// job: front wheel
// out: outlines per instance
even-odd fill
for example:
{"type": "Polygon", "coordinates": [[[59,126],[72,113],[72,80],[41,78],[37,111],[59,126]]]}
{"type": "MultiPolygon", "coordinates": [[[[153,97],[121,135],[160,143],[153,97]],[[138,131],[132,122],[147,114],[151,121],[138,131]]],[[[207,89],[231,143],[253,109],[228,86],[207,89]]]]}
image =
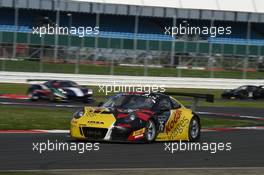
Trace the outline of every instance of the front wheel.
{"type": "Polygon", "coordinates": [[[201,128],[200,121],[198,117],[199,116],[194,116],[191,120],[189,126],[189,141],[199,141],[200,137],[201,128]]]}
{"type": "Polygon", "coordinates": [[[155,140],[156,136],[156,128],[155,123],[151,120],[149,120],[146,125],[145,130],[144,137],[146,142],[153,142],[155,140]]]}
{"type": "Polygon", "coordinates": [[[28,93],[28,97],[30,101],[35,101],[39,100],[39,96],[32,91],[29,91],[28,93]]]}

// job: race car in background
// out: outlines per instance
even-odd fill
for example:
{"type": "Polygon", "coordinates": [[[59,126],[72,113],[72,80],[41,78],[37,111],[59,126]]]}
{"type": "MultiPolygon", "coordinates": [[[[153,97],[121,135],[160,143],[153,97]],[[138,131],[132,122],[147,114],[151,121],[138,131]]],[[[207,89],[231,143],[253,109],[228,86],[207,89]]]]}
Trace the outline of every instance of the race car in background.
{"type": "Polygon", "coordinates": [[[231,99],[257,99],[264,98],[264,86],[245,85],[244,85],[237,88],[236,89],[226,90],[222,93],[222,98],[231,99]]]}
{"type": "Polygon", "coordinates": [[[92,89],[88,88],[84,86],[81,86],[76,83],[72,81],[64,80],[28,80],[28,82],[35,81],[44,81],[44,83],[42,84],[32,84],[29,88],[27,93],[30,100],[34,101],[42,99],[44,99],[52,101],[61,101],[65,102],[72,101],[77,101],[88,102],[92,101],[92,97],[93,93],[92,89]]]}
{"type": "MultiPolygon", "coordinates": [[[[98,107],[85,107],[74,114],[71,122],[70,133],[71,137],[75,139],[101,140],[108,141],[148,142],[157,141],[173,141],[177,140],[194,141],[198,141],[200,137],[201,129],[200,119],[198,115],[193,112],[192,110],[187,108],[171,96],[163,93],[149,93],[151,94],[131,92],[132,93],[120,93],[109,98],[105,103],[101,103],[98,107]]],[[[210,100],[214,100],[212,96],[210,100]]]]}

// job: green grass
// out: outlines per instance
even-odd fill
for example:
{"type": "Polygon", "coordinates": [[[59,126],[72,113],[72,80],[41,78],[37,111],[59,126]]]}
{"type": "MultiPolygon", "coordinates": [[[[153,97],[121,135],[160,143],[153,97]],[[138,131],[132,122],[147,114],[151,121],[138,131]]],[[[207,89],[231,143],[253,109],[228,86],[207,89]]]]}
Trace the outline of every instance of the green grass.
{"type": "Polygon", "coordinates": [[[0,129],[4,129],[2,130],[9,129],[69,129],[70,121],[72,117],[74,110],[66,109],[60,108],[62,109],[54,108],[36,108],[24,107],[4,106],[0,106],[0,112],[1,110],[0,117],[0,129]]]}
{"type": "Polygon", "coordinates": [[[202,129],[203,128],[209,128],[214,127],[212,128],[219,127],[236,127],[251,126],[255,126],[260,125],[260,123],[256,121],[250,120],[243,120],[231,119],[227,119],[212,117],[203,117],[202,115],[201,120],[202,129]]]}
{"type": "MultiPolygon", "coordinates": [[[[203,93],[207,93],[215,95],[215,102],[213,103],[208,103],[201,100],[198,105],[201,106],[211,106],[216,107],[214,106],[231,107],[237,107],[258,108],[263,108],[263,101],[257,100],[227,100],[223,101],[221,98],[221,94],[224,90],[203,89],[173,89],[169,88],[171,89],[166,89],[167,92],[182,92],[203,93]]],[[[29,85],[27,84],[18,84],[0,83],[0,94],[5,93],[26,94],[29,85]]],[[[99,92],[99,88],[96,86],[91,86],[94,92],[94,97],[97,102],[105,101],[106,97],[103,93],[99,92]]],[[[185,105],[192,105],[192,99],[190,98],[176,97],[185,105]],[[190,100],[185,100],[188,99],[190,100]]],[[[108,94],[111,95],[113,94],[108,94]]]]}
{"type": "MultiPolygon", "coordinates": [[[[54,108],[54,109],[22,107],[6,106],[0,106],[0,122],[1,120],[0,127],[1,130],[16,129],[55,129],[69,129],[71,119],[72,115],[75,110],[71,109],[62,109],[54,108]]],[[[236,120],[215,118],[205,117],[201,117],[201,123],[203,128],[212,127],[220,127],[243,126],[254,125],[258,124],[254,121],[248,120],[236,120]]]]}
{"type": "Polygon", "coordinates": [[[18,84],[4,83],[0,83],[0,94],[26,94],[29,86],[28,84],[18,84]]]}
{"type": "MultiPolygon", "coordinates": [[[[48,63],[46,62],[41,65],[41,63],[37,61],[23,61],[25,60],[17,61],[13,61],[10,60],[6,61],[0,61],[0,67],[5,67],[5,71],[11,71],[34,72],[39,72],[41,66],[43,71],[43,72],[58,73],[75,73],[75,64],[57,63],[48,63]]],[[[79,65],[79,73],[85,74],[109,75],[111,71],[110,66],[96,65],[91,65],[85,64],[87,65],[79,65]]],[[[144,76],[144,67],[132,67],[118,66],[114,66],[114,75],[123,75],[140,76],[144,76]]],[[[178,70],[174,68],[148,68],[148,76],[159,76],[178,77],[178,70]]],[[[197,77],[210,78],[210,71],[206,70],[181,70],[181,75],[184,77],[197,77]]],[[[243,73],[240,71],[223,71],[219,72],[215,71],[213,76],[216,78],[242,78],[243,73]]],[[[264,72],[247,72],[247,78],[254,79],[263,79],[264,75],[264,72]]]]}

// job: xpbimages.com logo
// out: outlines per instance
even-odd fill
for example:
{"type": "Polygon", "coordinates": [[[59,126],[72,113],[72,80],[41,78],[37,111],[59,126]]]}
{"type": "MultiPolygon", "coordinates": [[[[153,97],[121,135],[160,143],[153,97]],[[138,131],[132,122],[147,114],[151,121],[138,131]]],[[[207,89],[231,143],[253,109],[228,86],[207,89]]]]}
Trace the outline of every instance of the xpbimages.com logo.
{"type": "Polygon", "coordinates": [[[232,33],[232,27],[230,26],[209,26],[192,26],[187,22],[189,21],[183,21],[183,23],[180,23],[179,26],[165,26],[164,29],[165,30],[164,33],[166,35],[171,35],[172,38],[177,38],[175,37],[180,36],[191,35],[189,36],[198,35],[204,35],[212,37],[222,36],[231,35],[232,33]]]}
{"type": "Polygon", "coordinates": [[[58,142],[57,140],[53,141],[48,140],[45,142],[33,142],[32,145],[32,150],[35,152],[39,152],[37,153],[41,154],[45,152],[55,152],[53,151],[63,152],[72,151],[82,154],[86,152],[94,151],[98,151],[100,148],[100,144],[98,143],[77,142],[69,142],[71,143],[65,142],[58,142]]]}
{"type": "Polygon", "coordinates": [[[184,142],[181,141],[177,142],[170,142],[164,143],[164,151],[174,154],[175,152],[179,152],[196,151],[209,152],[212,154],[214,154],[218,152],[229,151],[233,150],[232,149],[232,143],[228,142],[226,143],[218,142],[220,143],[213,142],[209,143],[205,142],[199,143],[201,142],[184,142]]]}
{"type": "Polygon", "coordinates": [[[76,35],[80,37],[82,37],[92,35],[99,35],[100,31],[98,26],[93,27],[89,26],[85,27],[84,26],[74,27],[75,26],[70,27],[66,27],[58,26],[57,24],[53,25],[47,24],[49,25],[38,27],[33,27],[32,30],[33,31],[32,33],[36,35],[40,35],[38,36],[41,37],[47,34],[48,35],[76,35]]]}
{"type": "Polygon", "coordinates": [[[144,84],[131,85],[119,83],[113,82],[114,83],[110,83],[107,85],[98,85],[99,89],[98,90],[99,93],[103,93],[106,95],[110,94],[111,93],[120,93],[131,92],[144,93],[149,94],[153,92],[154,93],[158,92],[163,93],[166,91],[165,87],[164,85],[148,84],[150,85],[144,84]]]}

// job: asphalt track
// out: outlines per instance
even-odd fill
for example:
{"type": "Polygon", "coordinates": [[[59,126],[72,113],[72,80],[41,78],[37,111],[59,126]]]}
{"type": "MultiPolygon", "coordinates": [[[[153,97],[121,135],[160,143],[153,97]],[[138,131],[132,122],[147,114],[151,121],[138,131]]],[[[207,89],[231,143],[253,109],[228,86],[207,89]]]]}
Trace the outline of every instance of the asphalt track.
{"type": "MultiPolygon", "coordinates": [[[[111,169],[134,168],[192,168],[211,167],[215,168],[228,167],[264,167],[264,130],[240,130],[238,131],[221,132],[219,131],[202,133],[202,137],[201,142],[214,143],[224,142],[223,143],[231,142],[232,146],[232,151],[219,151],[213,154],[208,151],[176,151],[172,154],[165,150],[165,143],[141,144],[113,143],[100,143],[100,149],[97,151],[87,151],[81,154],[76,151],[48,151],[41,154],[37,151],[33,151],[33,143],[50,141],[57,142],[62,142],[73,143],[66,134],[35,133],[35,134],[0,133],[0,170],[41,170],[64,169],[111,169]]],[[[204,111],[245,115],[254,115],[264,118],[264,109],[256,108],[247,108],[207,107],[198,107],[197,111],[204,111]]],[[[51,103],[43,102],[33,103],[26,100],[15,100],[1,99],[0,104],[28,106],[35,107],[65,107],[66,104],[70,108],[78,108],[85,105],[81,103],[76,104],[66,103],[51,103]]]]}
{"type": "Polygon", "coordinates": [[[232,147],[231,151],[219,151],[214,154],[209,151],[176,151],[172,154],[167,150],[166,152],[164,143],[142,144],[112,143],[99,143],[99,151],[86,151],[85,153],[81,154],[76,151],[52,151],[40,153],[37,151],[33,151],[33,143],[50,141],[57,142],[65,142],[70,143],[72,142],[68,136],[64,134],[0,134],[0,170],[39,170],[62,169],[91,169],[134,168],[190,168],[213,167],[264,167],[264,140],[264,131],[249,130],[251,132],[243,130],[244,131],[222,132],[207,132],[202,134],[201,142],[205,142],[209,143],[220,142],[226,143],[231,141],[232,147]]]}

